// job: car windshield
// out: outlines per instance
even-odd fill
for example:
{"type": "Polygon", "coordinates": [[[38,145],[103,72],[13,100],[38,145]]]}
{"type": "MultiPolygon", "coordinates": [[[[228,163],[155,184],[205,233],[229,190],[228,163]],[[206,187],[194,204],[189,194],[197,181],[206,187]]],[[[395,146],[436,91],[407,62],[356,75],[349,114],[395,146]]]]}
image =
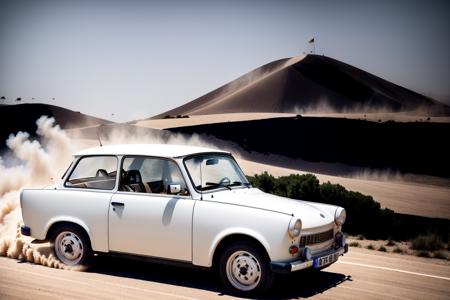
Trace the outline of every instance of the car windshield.
{"type": "Polygon", "coordinates": [[[185,159],[185,165],[196,190],[201,191],[206,191],[221,188],[231,189],[234,187],[249,187],[250,185],[246,178],[234,159],[230,155],[210,154],[205,155],[199,155],[185,159]]]}

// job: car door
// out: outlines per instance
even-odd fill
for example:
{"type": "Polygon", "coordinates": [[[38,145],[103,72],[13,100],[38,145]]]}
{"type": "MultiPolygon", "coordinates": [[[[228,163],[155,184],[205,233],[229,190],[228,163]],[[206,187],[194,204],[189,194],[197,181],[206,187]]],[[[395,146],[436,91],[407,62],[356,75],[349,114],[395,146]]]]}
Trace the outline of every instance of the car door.
{"type": "Polygon", "coordinates": [[[133,156],[123,157],[121,180],[119,187],[119,191],[112,196],[109,211],[109,251],[188,261],[192,261],[192,215],[195,201],[189,195],[183,178],[176,162],[167,159],[159,158],[133,156]],[[180,186],[180,192],[176,194],[170,194],[169,187],[172,184],[180,186]]]}
{"type": "Polygon", "coordinates": [[[93,250],[103,252],[108,250],[108,216],[107,212],[110,204],[110,200],[116,187],[117,175],[118,157],[111,155],[92,155],[90,156],[84,156],[77,159],[74,167],[65,179],[63,188],[45,190],[46,192],[42,194],[43,200],[35,202],[39,205],[39,210],[32,208],[30,212],[33,219],[36,217],[36,212],[44,208],[44,213],[55,220],[72,221],[83,225],[87,228],[93,250]]]}

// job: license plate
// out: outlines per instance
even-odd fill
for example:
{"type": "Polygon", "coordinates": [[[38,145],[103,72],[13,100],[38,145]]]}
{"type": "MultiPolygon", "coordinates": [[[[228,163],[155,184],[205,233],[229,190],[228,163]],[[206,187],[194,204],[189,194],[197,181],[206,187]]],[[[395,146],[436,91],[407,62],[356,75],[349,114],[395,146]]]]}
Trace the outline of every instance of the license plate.
{"type": "Polygon", "coordinates": [[[326,265],[330,264],[338,260],[338,259],[340,255],[339,251],[325,256],[319,257],[314,259],[314,266],[315,268],[319,268],[326,265]]]}

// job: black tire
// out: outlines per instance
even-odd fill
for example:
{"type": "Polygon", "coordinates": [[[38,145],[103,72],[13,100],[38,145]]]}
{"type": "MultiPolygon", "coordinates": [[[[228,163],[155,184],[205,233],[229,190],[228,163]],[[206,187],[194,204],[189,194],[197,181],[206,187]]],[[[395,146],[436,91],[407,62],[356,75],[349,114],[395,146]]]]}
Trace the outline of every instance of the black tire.
{"type": "Polygon", "coordinates": [[[85,231],[78,226],[69,224],[63,224],[52,230],[50,240],[54,256],[63,263],[69,266],[82,266],[86,267],[88,266],[93,255],[90,240],[85,231]]]}
{"type": "Polygon", "coordinates": [[[225,249],[220,258],[219,263],[219,274],[224,285],[231,293],[240,296],[256,296],[261,295],[272,287],[274,280],[274,275],[270,268],[270,260],[264,250],[254,243],[247,241],[241,241],[230,245],[225,249]]]}

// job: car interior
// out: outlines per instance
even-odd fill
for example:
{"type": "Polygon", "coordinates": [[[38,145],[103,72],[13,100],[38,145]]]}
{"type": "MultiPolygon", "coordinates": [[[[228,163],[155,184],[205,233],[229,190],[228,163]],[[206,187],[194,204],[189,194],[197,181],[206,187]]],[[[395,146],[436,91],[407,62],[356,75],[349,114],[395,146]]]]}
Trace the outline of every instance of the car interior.
{"type": "MultiPolygon", "coordinates": [[[[180,184],[180,179],[176,178],[178,174],[174,175],[174,169],[179,173],[179,170],[169,165],[174,163],[167,160],[147,158],[138,157],[132,158],[125,158],[125,160],[123,168],[121,172],[121,178],[119,190],[124,191],[142,193],[165,194],[170,194],[170,184],[180,184]]],[[[175,194],[182,195],[188,195],[189,193],[183,182],[183,189],[175,194]]]]}

